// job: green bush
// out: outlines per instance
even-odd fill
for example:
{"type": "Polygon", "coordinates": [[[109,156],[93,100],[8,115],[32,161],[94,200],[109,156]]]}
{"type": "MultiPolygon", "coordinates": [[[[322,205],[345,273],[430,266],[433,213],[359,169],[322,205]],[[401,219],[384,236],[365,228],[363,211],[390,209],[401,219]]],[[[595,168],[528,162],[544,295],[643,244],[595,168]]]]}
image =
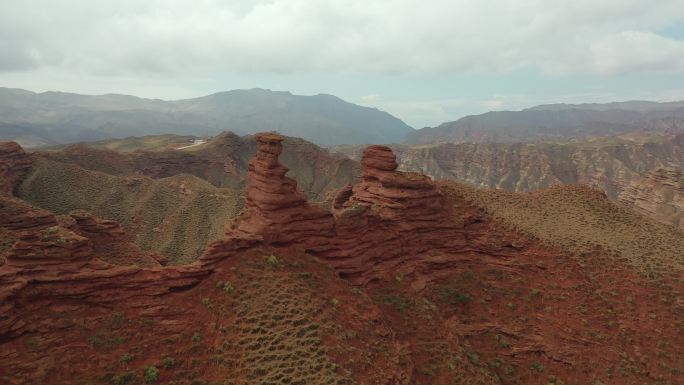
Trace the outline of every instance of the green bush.
{"type": "Polygon", "coordinates": [[[279,264],[278,258],[274,255],[269,255],[271,256],[266,257],[265,262],[266,260],[266,265],[271,268],[274,268],[278,266],[279,264]]]}
{"type": "Polygon", "coordinates": [[[201,341],[201,335],[197,332],[195,332],[192,337],[192,341],[197,343],[201,341]]]}
{"type": "Polygon", "coordinates": [[[175,366],[176,362],[173,357],[165,357],[162,361],[162,365],[165,369],[169,369],[175,366]]]}
{"type": "Polygon", "coordinates": [[[136,376],[135,374],[131,372],[126,372],[128,373],[125,373],[114,376],[113,380],[112,380],[114,385],[134,385],[137,381],[136,376]]]}
{"type": "Polygon", "coordinates": [[[145,381],[148,383],[156,383],[159,377],[159,371],[154,365],[148,367],[144,369],[145,381]]]}
{"type": "Polygon", "coordinates": [[[127,353],[126,353],[121,357],[120,361],[125,364],[128,363],[133,360],[133,356],[131,354],[127,353]]]}

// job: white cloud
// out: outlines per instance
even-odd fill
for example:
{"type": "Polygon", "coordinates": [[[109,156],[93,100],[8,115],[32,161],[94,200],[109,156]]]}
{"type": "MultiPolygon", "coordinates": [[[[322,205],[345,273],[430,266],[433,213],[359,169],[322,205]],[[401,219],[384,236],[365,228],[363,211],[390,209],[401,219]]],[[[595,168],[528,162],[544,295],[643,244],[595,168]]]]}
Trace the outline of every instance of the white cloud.
{"type": "Polygon", "coordinates": [[[613,35],[607,36],[593,43],[591,47],[594,59],[593,63],[595,72],[612,74],[647,70],[656,71],[684,70],[684,41],[680,41],[663,37],[650,32],[626,31],[613,35]]]}
{"type": "Polygon", "coordinates": [[[680,0],[659,0],[657,5],[648,0],[561,0],[552,2],[545,0],[432,0],[326,0],[216,1],[125,0],[109,1],[3,0],[0,5],[0,71],[49,67],[102,76],[188,73],[199,74],[226,71],[283,73],[317,71],[348,73],[446,73],[480,71],[506,72],[522,68],[531,68],[554,74],[582,72],[619,73],[634,71],[679,71],[683,69],[681,57],[684,43],[656,35],[653,31],[684,18],[684,3],[680,0]]]}

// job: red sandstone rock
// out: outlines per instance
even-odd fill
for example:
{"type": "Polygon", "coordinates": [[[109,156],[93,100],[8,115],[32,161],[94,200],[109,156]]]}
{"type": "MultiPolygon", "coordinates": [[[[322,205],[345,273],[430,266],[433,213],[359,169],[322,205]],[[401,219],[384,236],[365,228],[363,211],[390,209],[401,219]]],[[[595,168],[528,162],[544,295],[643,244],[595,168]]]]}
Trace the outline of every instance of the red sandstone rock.
{"type": "Polygon", "coordinates": [[[0,193],[12,194],[17,183],[24,175],[31,166],[32,162],[30,158],[16,142],[0,142],[0,193]]]}
{"type": "Polygon", "coordinates": [[[27,269],[41,268],[46,270],[51,265],[59,265],[58,271],[65,271],[67,266],[75,272],[94,257],[92,246],[87,238],[78,235],[64,228],[53,226],[38,232],[23,232],[18,234],[18,240],[11,250],[7,257],[7,265],[27,269]]]}
{"type": "Polygon", "coordinates": [[[308,244],[313,246],[324,243],[333,225],[332,215],[323,209],[310,205],[302,192],[298,190],[296,181],[286,176],[288,168],[279,163],[278,158],[282,151],[283,136],[272,133],[256,134],[258,145],[257,155],[249,162],[247,192],[245,212],[227,231],[229,238],[242,238],[256,235],[269,244],[287,244],[306,239],[308,244]]]}
{"type": "MultiPolygon", "coordinates": [[[[472,218],[474,214],[461,207],[455,209],[445,198],[431,179],[421,174],[398,172],[395,157],[391,149],[385,146],[370,146],[363,152],[363,180],[355,186],[348,185],[341,189],[332,201],[333,216],[323,210],[309,205],[293,180],[285,176],[287,169],[277,161],[282,151],[282,137],[276,134],[261,134],[256,136],[260,148],[250,163],[245,213],[227,231],[228,239],[210,246],[202,259],[216,259],[223,253],[233,251],[239,240],[244,248],[259,242],[276,245],[292,245],[301,247],[326,260],[346,277],[361,283],[391,274],[401,266],[407,270],[430,271],[429,265],[442,263],[430,256],[468,252],[479,250],[502,255],[518,249],[524,242],[511,240],[497,232],[494,240],[482,241],[482,234],[491,230],[472,218]],[[464,218],[466,214],[470,219],[466,228],[464,218]]],[[[416,284],[425,285],[425,278],[416,284]]]]}
{"type": "Polygon", "coordinates": [[[31,231],[40,230],[48,227],[58,225],[55,216],[49,212],[44,210],[32,207],[20,199],[4,195],[0,195],[0,227],[13,231],[31,231]]]}

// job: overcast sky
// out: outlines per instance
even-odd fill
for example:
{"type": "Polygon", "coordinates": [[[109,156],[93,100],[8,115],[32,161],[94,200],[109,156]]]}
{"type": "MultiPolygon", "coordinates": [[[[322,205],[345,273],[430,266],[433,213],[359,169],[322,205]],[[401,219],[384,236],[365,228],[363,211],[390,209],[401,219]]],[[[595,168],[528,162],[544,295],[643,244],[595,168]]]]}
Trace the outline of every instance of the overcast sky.
{"type": "Polygon", "coordinates": [[[35,91],[57,90],[91,94],[118,93],[165,99],[189,98],[229,89],[258,87],[304,94],[331,93],[349,101],[386,110],[418,128],[489,110],[518,109],[541,103],[566,102],[594,102],[635,99],[684,100],[684,0],[270,0],[186,0],[0,0],[0,86],[23,88],[35,91]]]}

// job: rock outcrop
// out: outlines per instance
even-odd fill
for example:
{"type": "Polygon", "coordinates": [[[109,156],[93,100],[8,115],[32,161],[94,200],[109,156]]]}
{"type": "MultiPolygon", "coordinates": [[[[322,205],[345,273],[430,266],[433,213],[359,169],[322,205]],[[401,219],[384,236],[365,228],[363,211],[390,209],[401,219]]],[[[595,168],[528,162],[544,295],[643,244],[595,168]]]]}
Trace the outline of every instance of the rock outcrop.
{"type": "Polygon", "coordinates": [[[90,213],[84,210],[74,210],[69,215],[70,221],[65,220],[65,225],[74,232],[89,239],[92,243],[96,254],[102,259],[114,264],[121,265],[137,265],[143,267],[152,267],[166,264],[168,260],[164,256],[154,253],[142,251],[138,246],[134,244],[119,222],[111,220],[106,220],[95,217],[90,213]]]}
{"type": "Polygon", "coordinates": [[[0,142],[0,193],[12,194],[17,182],[21,179],[31,166],[32,162],[30,158],[16,142],[0,142]]]}
{"type": "Polygon", "coordinates": [[[11,231],[37,231],[48,227],[57,225],[57,221],[54,215],[48,211],[29,206],[23,201],[13,197],[0,195],[0,228],[5,228],[11,231]]]}
{"type": "Polygon", "coordinates": [[[446,253],[463,253],[474,250],[502,255],[514,243],[495,231],[483,231],[478,224],[478,213],[468,212],[465,207],[455,207],[439,192],[439,186],[428,177],[417,173],[396,171],[397,163],[391,148],[384,146],[370,146],[364,151],[362,181],[355,185],[348,185],[339,190],[332,203],[332,213],[308,204],[293,180],[285,176],[288,169],[279,163],[278,157],[282,151],[281,136],[274,134],[261,134],[257,136],[259,147],[256,157],[251,161],[245,212],[227,229],[227,239],[211,246],[202,258],[209,259],[215,258],[225,250],[232,250],[237,242],[278,246],[298,246],[325,260],[343,276],[360,284],[398,272],[409,274],[422,270],[422,274],[432,269],[424,265],[445,263],[441,259],[446,253]],[[481,242],[480,236],[486,232],[500,237],[495,242],[481,242]]]}
{"type": "Polygon", "coordinates": [[[458,215],[441,194],[436,185],[429,177],[416,173],[398,172],[395,156],[391,149],[385,146],[370,146],[364,152],[362,161],[363,167],[362,181],[351,188],[341,189],[334,202],[335,224],[335,236],[331,243],[331,248],[321,253],[346,276],[368,276],[374,265],[390,264],[395,266],[402,257],[419,255],[426,252],[439,253],[447,249],[462,249],[466,244],[463,222],[458,215]]]}
{"type": "Polygon", "coordinates": [[[25,232],[19,233],[17,241],[7,256],[7,266],[29,270],[39,269],[49,274],[63,274],[68,271],[76,273],[95,257],[92,245],[88,239],[58,226],[53,226],[38,232],[25,232]]]}
{"type": "Polygon", "coordinates": [[[277,134],[263,133],[256,136],[258,147],[257,153],[249,165],[245,213],[227,231],[227,236],[238,238],[255,235],[261,238],[266,244],[290,244],[306,239],[308,245],[315,245],[319,243],[326,243],[326,237],[333,227],[333,219],[330,213],[318,207],[309,204],[305,195],[297,189],[297,184],[295,180],[286,176],[288,169],[277,160],[281,153],[283,137],[277,134]]]}
{"type": "Polygon", "coordinates": [[[663,223],[670,224],[684,230],[684,174],[682,169],[673,167],[660,167],[651,171],[644,177],[631,182],[618,197],[618,202],[622,205],[630,208],[644,215],[658,220],[663,223]]]}

